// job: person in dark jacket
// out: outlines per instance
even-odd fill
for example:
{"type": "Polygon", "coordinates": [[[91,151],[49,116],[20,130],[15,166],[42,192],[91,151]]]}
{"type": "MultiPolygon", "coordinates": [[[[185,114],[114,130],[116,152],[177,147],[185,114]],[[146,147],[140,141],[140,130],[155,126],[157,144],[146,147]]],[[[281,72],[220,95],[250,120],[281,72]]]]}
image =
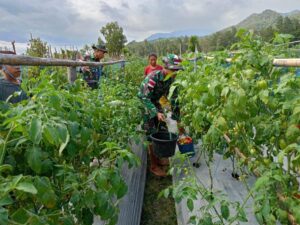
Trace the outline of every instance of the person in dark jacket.
{"type": "MultiPolygon", "coordinates": [[[[26,93],[22,90],[20,86],[21,82],[20,80],[21,70],[20,66],[6,65],[0,65],[0,71],[1,69],[2,78],[0,75],[0,101],[7,101],[11,103],[16,103],[21,101],[25,99],[27,99],[27,97],[26,93]]],[[[16,54],[13,52],[6,52],[6,54],[16,54]]]]}

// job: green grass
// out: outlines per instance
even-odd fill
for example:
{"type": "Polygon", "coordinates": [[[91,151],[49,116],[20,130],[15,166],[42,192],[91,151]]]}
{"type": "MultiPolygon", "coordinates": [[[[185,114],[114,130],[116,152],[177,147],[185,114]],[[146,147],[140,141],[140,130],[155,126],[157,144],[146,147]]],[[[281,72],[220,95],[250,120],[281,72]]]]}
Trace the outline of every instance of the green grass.
{"type": "Polygon", "coordinates": [[[147,174],[145,190],[144,196],[144,200],[142,212],[142,216],[140,225],[177,225],[177,218],[175,208],[175,201],[171,198],[165,199],[167,198],[162,197],[158,199],[158,195],[160,191],[166,188],[172,184],[172,178],[173,177],[169,176],[165,178],[155,177],[152,173],[148,171],[147,174]]]}

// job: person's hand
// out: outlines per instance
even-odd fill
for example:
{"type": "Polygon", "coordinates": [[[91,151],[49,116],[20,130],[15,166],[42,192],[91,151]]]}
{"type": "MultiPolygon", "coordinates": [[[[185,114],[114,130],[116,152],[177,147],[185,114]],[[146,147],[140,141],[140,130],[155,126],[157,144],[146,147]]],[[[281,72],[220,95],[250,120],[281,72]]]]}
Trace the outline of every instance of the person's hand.
{"type": "Polygon", "coordinates": [[[180,136],[181,135],[182,135],[186,133],[185,129],[181,123],[179,121],[177,124],[178,131],[180,136]]]}
{"type": "Polygon", "coordinates": [[[90,68],[87,66],[85,66],[82,68],[83,72],[90,72],[90,68]]]}
{"type": "Polygon", "coordinates": [[[165,121],[165,117],[163,113],[157,113],[158,122],[159,121],[165,121]]]}

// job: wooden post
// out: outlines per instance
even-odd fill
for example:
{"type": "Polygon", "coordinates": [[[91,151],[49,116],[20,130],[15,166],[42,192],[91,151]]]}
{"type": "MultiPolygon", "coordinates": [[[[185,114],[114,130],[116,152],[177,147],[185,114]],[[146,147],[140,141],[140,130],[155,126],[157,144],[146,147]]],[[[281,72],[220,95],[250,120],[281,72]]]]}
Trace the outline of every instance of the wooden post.
{"type": "Polygon", "coordinates": [[[11,42],[13,49],[14,53],[16,54],[15,41],[15,40],[11,42]]]}
{"type": "Polygon", "coordinates": [[[180,57],[182,57],[182,46],[180,42],[180,50],[179,48],[180,52],[180,57]]]}
{"type": "MultiPolygon", "coordinates": [[[[123,72],[123,76],[125,76],[126,72],[125,74],[125,61],[123,61],[120,63],[121,67],[121,68],[123,72]]],[[[123,57],[122,60],[124,60],[123,57]]]]}
{"type": "Polygon", "coordinates": [[[76,67],[69,67],[67,68],[68,78],[69,82],[72,83],[77,79],[77,74],[76,67]]]}

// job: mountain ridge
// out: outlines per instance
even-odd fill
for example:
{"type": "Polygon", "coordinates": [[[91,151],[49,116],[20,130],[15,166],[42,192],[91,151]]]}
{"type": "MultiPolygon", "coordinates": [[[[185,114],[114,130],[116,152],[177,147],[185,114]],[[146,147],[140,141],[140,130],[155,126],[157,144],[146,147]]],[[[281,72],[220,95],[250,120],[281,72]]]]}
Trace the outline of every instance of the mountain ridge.
{"type": "MultiPolygon", "coordinates": [[[[227,27],[218,31],[215,31],[217,32],[224,31],[232,28],[233,27],[239,28],[254,29],[262,29],[271,26],[275,26],[276,22],[281,16],[284,17],[295,18],[299,20],[300,22],[300,10],[297,9],[289,12],[284,13],[280,13],[270,9],[266,9],[260,13],[254,13],[250,15],[235,25],[227,27]]],[[[210,32],[210,33],[204,30],[202,31],[199,29],[191,29],[189,30],[175,31],[167,33],[156,33],[151,35],[144,40],[151,41],[153,41],[161,39],[174,38],[186,36],[190,36],[195,35],[201,37],[210,35],[214,33],[216,32],[214,32],[210,32]]]]}

